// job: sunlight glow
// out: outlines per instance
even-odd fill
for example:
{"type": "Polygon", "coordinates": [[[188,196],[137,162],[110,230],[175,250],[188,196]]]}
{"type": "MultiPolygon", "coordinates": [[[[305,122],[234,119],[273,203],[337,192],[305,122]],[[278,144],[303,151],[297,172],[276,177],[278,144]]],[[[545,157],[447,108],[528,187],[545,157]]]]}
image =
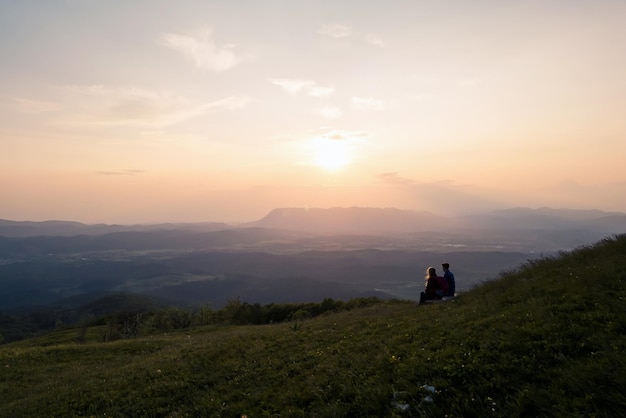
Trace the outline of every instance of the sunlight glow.
{"type": "Polygon", "coordinates": [[[312,143],[312,156],[314,165],[329,171],[336,171],[345,167],[352,161],[351,154],[351,150],[349,144],[346,140],[342,140],[326,138],[315,138],[312,143]]]}

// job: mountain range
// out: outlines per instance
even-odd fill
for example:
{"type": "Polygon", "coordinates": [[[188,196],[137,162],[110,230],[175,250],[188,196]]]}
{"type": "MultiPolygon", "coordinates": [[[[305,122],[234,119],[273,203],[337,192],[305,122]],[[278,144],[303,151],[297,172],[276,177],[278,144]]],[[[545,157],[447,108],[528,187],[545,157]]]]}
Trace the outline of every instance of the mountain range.
{"type": "Polygon", "coordinates": [[[119,232],[145,232],[171,230],[202,232],[207,232],[227,229],[260,228],[291,230],[323,235],[349,234],[354,235],[394,235],[419,232],[448,232],[462,230],[499,230],[506,229],[537,230],[568,230],[587,231],[591,233],[612,234],[626,232],[626,214],[618,212],[608,212],[597,210],[584,210],[541,208],[513,208],[455,217],[442,216],[428,212],[403,210],[392,208],[374,208],[352,207],[350,208],[276,208],[259,220],[238,224],[230,224],[221,222],[141,224],[129,225],[107,224],[86,224],[69,221],[46,221],[40,222],[0,220],[0,236],[11,237],[97,235],[119,232]]]}

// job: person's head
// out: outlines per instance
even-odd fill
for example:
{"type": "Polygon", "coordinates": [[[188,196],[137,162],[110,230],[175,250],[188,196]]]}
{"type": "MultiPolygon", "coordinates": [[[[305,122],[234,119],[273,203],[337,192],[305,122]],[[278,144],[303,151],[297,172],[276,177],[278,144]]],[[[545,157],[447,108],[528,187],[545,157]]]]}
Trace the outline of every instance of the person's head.
{"type": "Polygon", "coordinates": [[[442,267],[444,271],[444,272],[449,270],[449,263],[442,263],[442,267]]]}
{"type": "Polygon", "coordinates": [[[429,267],[426,271],[426,277],[427,279],[431,277],[435,277],[437,276],[436,271],[437,270],[433,267],[429,267]]]}

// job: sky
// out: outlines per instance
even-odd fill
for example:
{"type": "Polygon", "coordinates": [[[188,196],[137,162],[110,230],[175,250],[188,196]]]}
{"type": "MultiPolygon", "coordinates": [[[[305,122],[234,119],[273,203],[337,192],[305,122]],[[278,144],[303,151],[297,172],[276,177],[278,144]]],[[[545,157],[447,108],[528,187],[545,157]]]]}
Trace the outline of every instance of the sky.
{"type": "Polygon", "coordinates": [[[626,2],[622,0],[437,1],[237,0],[0,0],[0,220],[73,220],[87,223],[240,222],[257,220],[276,207],[391,207],[455,215],[519,206],[626,211],[626,2]]]}

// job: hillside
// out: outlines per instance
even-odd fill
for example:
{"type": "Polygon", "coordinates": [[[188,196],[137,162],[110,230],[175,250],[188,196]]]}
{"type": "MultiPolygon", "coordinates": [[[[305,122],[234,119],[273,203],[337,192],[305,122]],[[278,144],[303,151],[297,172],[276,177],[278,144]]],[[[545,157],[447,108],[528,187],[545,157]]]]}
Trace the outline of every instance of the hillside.
{"type": "Polygon", "coordinates": [[[66,329],[38,339],[0,346],[0,416],[23,417],[52,416],[253,417],[451,416],[455,417],[576,416],[614,417],[626,415],[626,309],[626,234],[584,248],[528,263],[457,297],[453,302],[420,306],[404,301],[384,301],[375,305],[309,319],[270,325],[248,326],[214,325],[103,343],[99,341],[103,326],[93,326],[86,330],[84,344],[75,343],[79,329],[66,329]]]}

